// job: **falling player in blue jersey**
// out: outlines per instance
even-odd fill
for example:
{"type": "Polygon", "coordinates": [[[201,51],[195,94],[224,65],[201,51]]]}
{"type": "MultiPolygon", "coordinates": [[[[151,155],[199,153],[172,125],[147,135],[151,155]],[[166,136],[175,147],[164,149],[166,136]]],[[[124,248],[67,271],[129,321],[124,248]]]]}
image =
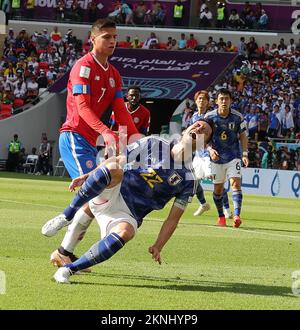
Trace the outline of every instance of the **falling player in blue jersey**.
{"type": "MultiPolygon", "coordinates": [[[[147,137],[127,147],[125,155],[109,158],[88,175],[83,175],[73,180],[70,186],[70,190],[80,186],[81,187],[67,209],[75,215],[76,211],[85,203],[90,200],[89,205],[96,218],[101,230],[101,240],[97,242],[83,255],[76,261],[58,269],[54,276],[55,280],[60,283],[69,283],[69,277],[76,272],[104,261],[110,258],[130,240],[134,237],[137,229],[142,223],[145,216],[153,210],[161,209],[175,196],[174,202],[169,214],[161,228],[156,241],[149,249],[153,259],[161,264],[161,257],[160,252],[175,230],[188,202],[190,202],[197,188],[197,182],[192,165],[192,152],[208,142],[212,134],[212,126],[208,121],[202,120],[196,122],[184,132],[181,140],[174,144],[157,137],[147,137]],[[204,143],[199,143],[200,139],[204,143]]],[[[47,236],[54,236],[58,230],[67,225],[70,221],[61,217],[56,217],[45,224],[42,229],[42,233],[47,236]]]]}
{"type": "MultiPolygon", "coordinates": [[[[213,174],[209,152],[205,149],[202,150],[196,150],[194,159],[193,160],[193,164],[196,176],[198,180],[206,178],[211,178],[213,174]]],[[[201,119],[203,119],[208,109],[209,100],[209,96],[207,90],[200,90],[195,93],[194,98],[195,103],[198,111],[194,113],[191,119],[192,124],[201,119]]],[[[194,212],[194,216],[199,216],[210,209],[210,205],[205,198],[203,189],[199,181],[197,190],[196,195],[199,201],[200,205],[196,211],[194,212]]],[[[229,202],[227,193],[224,189],[223,197],[224,211],[225,218],[231,218],[231,212],[229,206],[229,202]]]]}
{"type": "Polygon", "coordinates": [[[248,152],[247,147],[248,143],[246,123],[243,117],[239,112],[230,109],[232,99],[230,91],[222,88],[217,93],[216,103],[218,108],[206,114],[205,118],[213,121],[214,125],[214,130],[211,142],[208,148],[212,162],[212,170],[214,174],[214,189],[213,198],[219,215],[218,224],[221,226],[226,226],[226,221],[223,210],[223,196],[224,184],[229,178],[231,186],[234,208],[233,227],[238,228],[241,224],[240,215],[243,197],[241,187],[241,159],[245,166],[248,167],[248,152]],[[240,150],[241,143],[242,157],[240,150]]]}

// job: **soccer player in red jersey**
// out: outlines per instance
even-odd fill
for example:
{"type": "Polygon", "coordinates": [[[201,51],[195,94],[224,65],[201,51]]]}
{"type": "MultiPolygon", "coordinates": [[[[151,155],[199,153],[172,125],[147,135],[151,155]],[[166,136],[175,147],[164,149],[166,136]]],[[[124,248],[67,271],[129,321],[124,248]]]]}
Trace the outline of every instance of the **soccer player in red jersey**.
{"type": "MultiPolygon", "coordinates": [[[[144,105],[140,104],[141,94],[141,90],[139,86],[132,85],[128,87],[126,97],[129,102],[125,102],[127,110],[131,116],[136,127],[138,131],[142,134],[146,136],[148,132],[150,124],[150,112],[144,105]]],[[[111,126],[114,131],[118,129],[118,124],[116,123],[116,119],[114,113],[112,113],[111,120],[111,126]]]]}
{"type": "MultiPolygon", "coordinates": [[[[116,119],[119,125],[126,126],[129,137],[138,133],[131,117],[126,108],[122,93],[122,81],[119,72],[108,61],[108,57],[113,54],[116,44],[117,33],[115,23],[107,19],[99,19],[91,27],[91,40],[93,47],[91,51],[77,61],[71,70],[67,88],[67,115],[65,123],[61,126],[59,144],[60,154],[67,170],[72,179],[90,171],[97,166],[96,160],[97,154],[96,142],[100,134],[104,140],[106,147],[116,147],[118,143],[118,135],[107,127],[101,120],[102,116],[106,114],[110,108],[114,111],[116,119]]],[[[67,210],[60,216],[70,220],[74,217],[73,221],[69,228],[59,249],[53,252],[51,256],[52,263],[59,266],[75,258],[73,252],[76,244],[81,239],[91,222],[93,216],[87,204],[74,215],[67,210]]]]}

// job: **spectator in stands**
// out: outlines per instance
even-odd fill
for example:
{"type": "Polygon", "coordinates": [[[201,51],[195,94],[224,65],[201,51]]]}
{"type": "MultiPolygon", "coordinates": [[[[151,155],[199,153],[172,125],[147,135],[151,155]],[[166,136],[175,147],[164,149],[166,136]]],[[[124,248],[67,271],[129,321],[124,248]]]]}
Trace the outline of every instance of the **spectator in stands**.
{"type": "Polygon", "coordinates": [[[178,41],[178,50],[185,50],[187,47],[187,39],[186,41],[185,34],[183,33],[181,33],[181,36],[179,40],[178,41]]]}
{"type": "Polygon", "coordinates": [[[88,5],[88,19],[90,23],[92,23],[96,21],[97,19],[97,7],[98,1],[96,0],[92,0],[88,5]]]}
{"type": "Polygon", "coordinates": [[[14,35],[14,31],[13,28],[9,28],[9,30],[7,36],[4,41],[4,48],[10,48],[11,46],[14,47],[16,42],[16,39],[14,35]]]}
{"type": "Polygon", "coordinates": [[[163,6],[159,3],[158,11],[157,14],[154,19],[154,25],[159,26],[163,26],[165,23],[166,12],[163,6]]]}
{"type": "Polygon", "coordinates": [[[145,21],[145,16],[148,10],[144,2],[145,1],[140,1],[136,7],[134,11],[134,22],[139,25],[143,25],[145,21]]]}
{"type": "Polygon", "coordinates": [[[180,1],[182,0],[177,0],[173,7],[173,22],[174,26],[181,26],[183,25],[184,11],[185,11],[184,4],[180,1]]]}
{"type": "Polygon", "coordinates": [[[177,43],[176,39],[172,39],[170,44],[167,45],[167,50],[177,50],[177,48],[178,50],[177,43]]]}
{"type": "Polygon", "coordinates": [[[296,46],[295,42],[293,38],[291,38],[290,41],[289,45],[287,45],[287,53],[290,54],[291,54],[293,50],[296,50],[296,46]]]}
{"type": "Polygon", "coordinates": [[[11,5],[11,1],[9,0],[3,0],[1,10],[5,13],[6,17],[5,16],[6,22],[6,26],[8,23],[9,18],[10,20],[12,10],[11,5]]]}
{"type": "Polygon", "coordinates": [[[228,17],[227,16],[227,11],[225,3],[221,2],[218,2],[217,10],[216,25],[217,28],[225,28],[226,26],[228,17]]]}
{"type": "Polygon", "coordinates": [[[259,152],[257,143],[254,142],[250,143],[252,142],[248,143],[248,155],[249,163],[248,167],[255,168],[259,168],[260,166],[260,154],[259,152]]]}
{"type": "Polygon", "coordinates": [[[247,49],[248,57],[249,61],[250,61],[257,58],[257,54],[256,52],[258,48],[258,46],[256,42],[254,37],[250,37],[250,41],[247,44],[247,49]]]}
{"type": "Polygon", "coordinates": [[[295,126],[294,123],[293,115],[290,109],[290,107],[289,105],[285,105],[285,107],[282,120],[282,135],[286,138],[289,131],[291,133],[294,129],[295,126]]]}
{"type": "Polygon", "coordinates": [[[191,32],[190,37],[187,41],[187,47],[185,47],[189,50],[193,50],[197,47],[198,43],[197,39],[194,38],[194,34],[192,33],[191,32]]]}
{"type": "Polygon", "coordinates": [[[142,46],[141,42],[139,41],[139,37],[137,36],[135,36],[131,44],[131,48],[136,48],[134,49],[139,48],[143,47],[142,46]]]}
{"type": "Polygon", "coordinates": [[[8,156],[6,164],[6,167],[7,171],[11,171],[12,172],[16,171],[17,168],[19,164],[19,159],[20,151],[22,147],[22,145],[18,137],[18,134],[14,134],[13,139],[9,144],[8,147],[8,156]]]}
{"type": "Polygon", "coordinates": [[[46,136],[44,136],[39,147],[38,152],[37,172],[34,174],[39,175],[43,174],[46,175],[50,175],[50,155],[51,147],[49,142],[46,136]]]}
{"type": "Polygon", "coordinates": [[[245,43],[245,38],[243,37],[241,37],[239,42],[237,46],[238,55],[239,61],[243,61],[247,56],[247,45],[245,43]]]}
{"type": "Polygon", "coordinates": [[[38,95],[38,91],[39,87],[38,83],[36,82],[36,78],[33,74],[27,81],[27,100],[31,101],[31,100],[35,99],[38,95]]]}
{"type": "Polygon", "coordinates": [[[121,15],[123,16],[123,20],[126,25],[130,25],[128,24],[134,25],[133,18],[134,14],[132,9],[131,8],[126,2],[125,0],[122,0],[121,11],[121,15]]]}
{"type": "Polygon", "coordinates": [[[78,0],[73,0],[73,1],[70,8],[70,16],[72,21],[75,22],[80,21],[81,15],[80,4],[79,6],[78,0]]]}
{"type": "Polygon", "coordinates": [[[56,9],[56,13],[57,19],[58,21],[62,21],[65,19],[65,15],[66,7],[65,2],[64,0],[61,0],[57,1],[56,9]]]}
{"type": "Polygon", "coordinates": [[[261,165],[262,168],[267,169],[267,168],[272,169],[273,167],[274,154],[273,151],[273,146],[269,145],[268,146],[268,151],[264,153],[262,158],[261,165]]]}
{"type": "Polygon", "coordinates": [[[235,51],[235,47],[230,40],[228,42],[227,40],[225,51],[228,52],[233,52],[235,51]]]}
{"type": "Polygon", "coordinates": [[[246,1],[244,4],[244,7],[242,11],[241,12],[241,17],[244,21],[246,17],[248,15],[249,15],[252,10],[252,7],[250,3],[248,2],[250,1],[246,1]]]}
{"type": "Polygon", "coordinates": [[[157,48],[158,42],[159,44],[158,38],[157,38],[155,33],[153,32],[151,32],[150,35],[151,36],[147,38],[142,47],[144,49],[150,49],[157,48]]]}
{"type": "Polygon", "coordinates": [[[249,11],[251,12],[245,17],[245,27],[249,29],[251,29],[256,28],[257,24],[257,20],[254,12],[253,11],[249,11]]]}
{"type": "Polygon", "coordinates": [[[199,17],[200,19],[199,23],[199,27],[211,27],[212,25],[213,16],[212,13],[207,6],[206,6],[204,10],[201,12],[199,17]]]}
{"type": "Polygon", "coordinates": [[[213,37],[209,36],[207,43],[206,43],[204,48],[203,50],[207,52],[216,52],[218,49],[216,43],[213,39],[213,37]]]}
{"type": "Polygon", "coordinates": [[[13,93],[14,93],[14,98],[18,99],[22,99],[24,100],[26,96],[26,88],[25,90],[22,86],[22,81],[18,81],[13,93]]]}
{"type": "Polygon", "coordinates": [[[40,73],[36,80],[36,81],[38,85],[38,89],[42,88],[43,89],[48,87],[48,80],[46,74],[44,70],[40,70],[40,73]]]}
{"type": "Polygon", "coordinates": [[[234,29],[240,29],[242,26],[242,22],[236,9],[231,9],[231,11],[230,15],[228,19],[228,23],[229,27],[233,28],[234,29]]]}
{"type": "Polygon", "coordinates": [[[258,124],[258,141],[265,141],[266,139],[267,131],[269,123],[268,116],[266,112],[261,109],[259,113],[258,124]]]}
{"type": "Polygon", "coordinates": [[[261,10],[261,15],[258,20],[258,28],[261,29],[266,29],[269,21],[269,18],[264,9],[261,10]]]}
{"type": "Polygon", "coordinates": [[[270,113],[269,121],[268,136],[268,137],[273,138],[277,138],[280,131],[281,126],[279,110],[279,106],[277,105],[275,105],[272,113],[270,113]]]}

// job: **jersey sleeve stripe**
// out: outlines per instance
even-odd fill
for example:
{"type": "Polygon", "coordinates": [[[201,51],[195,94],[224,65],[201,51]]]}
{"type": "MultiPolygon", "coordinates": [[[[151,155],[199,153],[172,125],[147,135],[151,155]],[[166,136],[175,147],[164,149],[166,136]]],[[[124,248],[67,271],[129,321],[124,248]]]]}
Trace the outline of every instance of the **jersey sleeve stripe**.
{"type": "Polygon", "coordinates": [[[74,85],[72,91],[74,96],[74,94],[90,94],[90,86],[88,85],[74,85]]]}

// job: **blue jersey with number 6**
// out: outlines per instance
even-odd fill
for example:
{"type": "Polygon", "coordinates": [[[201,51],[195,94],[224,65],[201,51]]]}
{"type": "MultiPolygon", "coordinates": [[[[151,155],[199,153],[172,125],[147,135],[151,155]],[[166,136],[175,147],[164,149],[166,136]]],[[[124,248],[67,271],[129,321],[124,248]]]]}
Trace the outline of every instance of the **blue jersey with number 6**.
{"type": "Polygon", "coordinates": [[[214,162],[220,164],[224,164],[229,162],[237,158],[241,158],[240,148],[239,143],[239,135],[247,129],[246,123],[243,117],[238,111],[232,110],[227,117],[220,116],[217,110],[213,110],[205,115],[205,118],[214,121],[214,129],[213,136],[211,144],[212,148],[218,152],[219,156],[219,160],[214,162]]]}

